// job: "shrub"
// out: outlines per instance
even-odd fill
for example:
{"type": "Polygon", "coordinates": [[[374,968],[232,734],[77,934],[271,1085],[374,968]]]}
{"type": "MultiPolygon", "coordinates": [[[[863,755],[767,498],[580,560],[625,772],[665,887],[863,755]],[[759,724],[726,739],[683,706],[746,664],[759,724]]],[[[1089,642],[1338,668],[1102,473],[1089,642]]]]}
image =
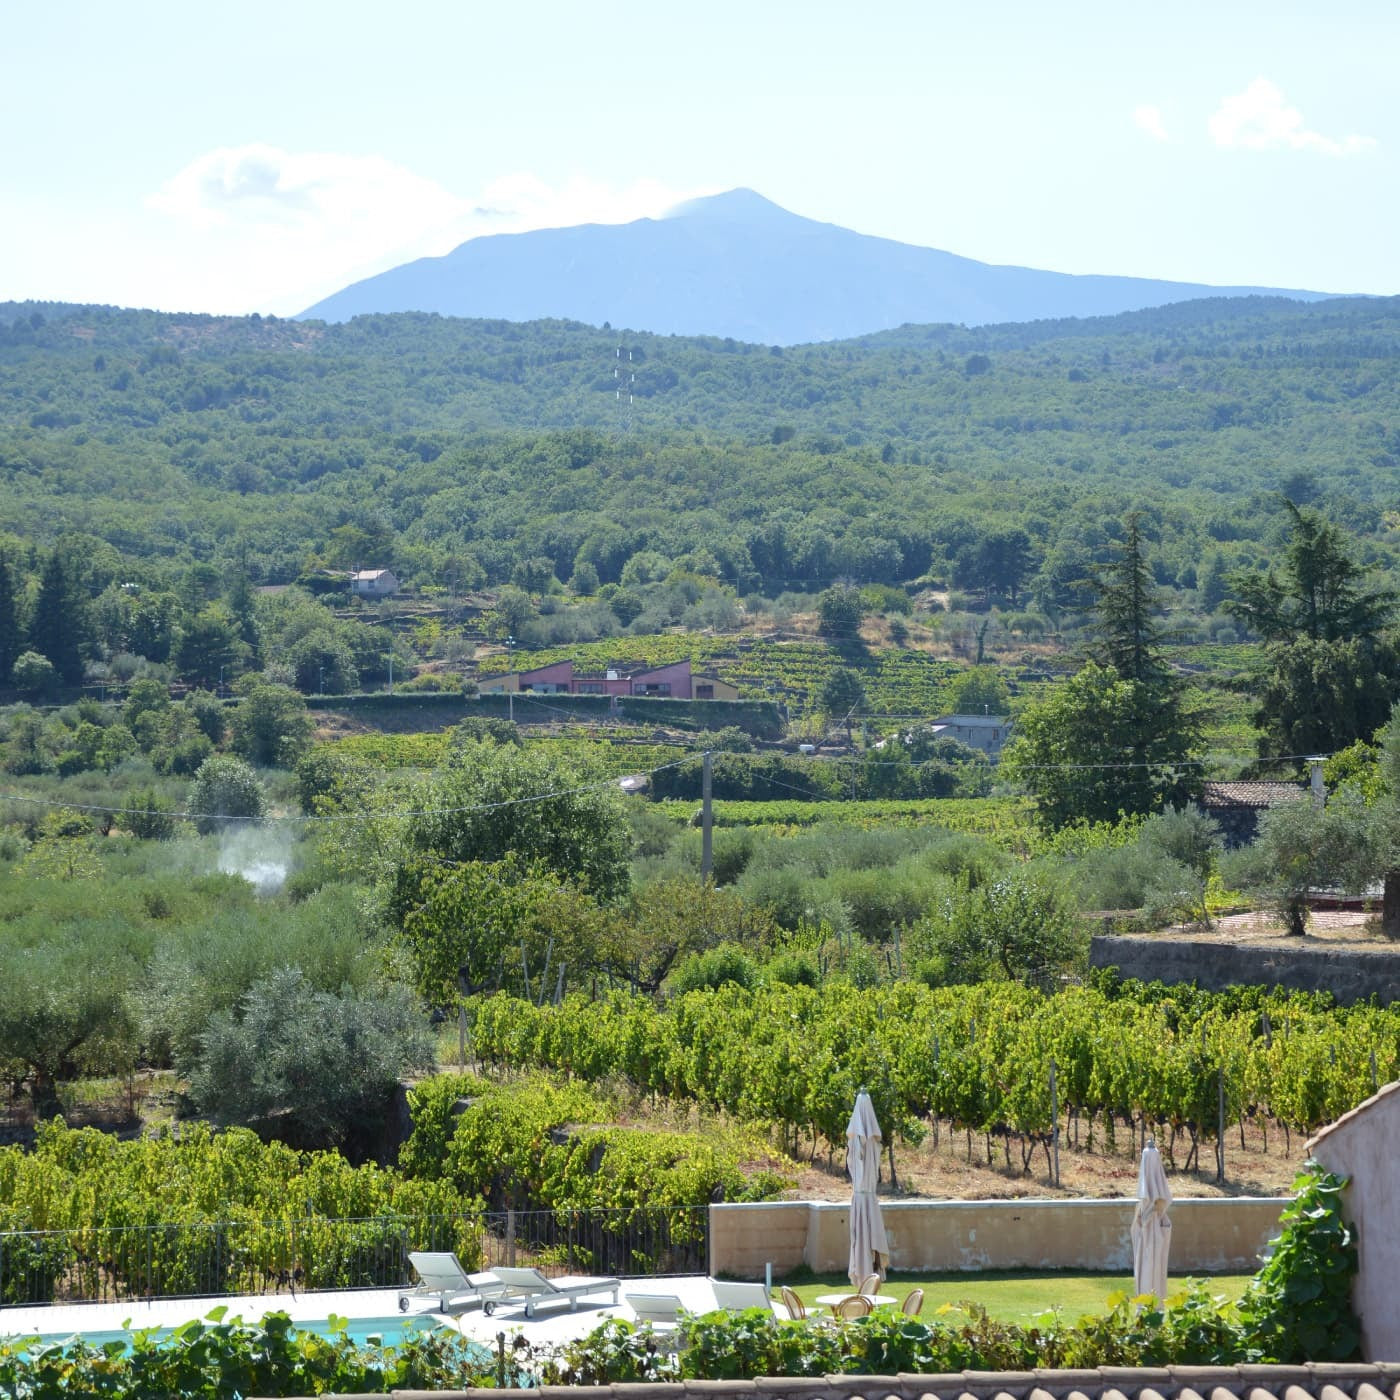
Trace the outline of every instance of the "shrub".
{"type": "Polygon", "coordinates": [[[371,781],[371,771],[368,765],[329,746],[315,747],[301,757],[296,766],[297,793],[302,812],[310,816],[321,810],[323,804],[341,809],[347,802],[361,797],[368,791],[371,781]]]}
{"type": "Polygon", "coordinates": [[[392,1089],[403,1074],[432,1067],[434,1042],[407,992],[401,989],[335,994],[318,990],[299,968],[283,968],[251,987],[236,1013],[223,1012],[212,1019],[188,1072],[191,1099],[206,1113],[221,1122],[247,1124],[282,1117],[274,1135],[304,1147],[344,1146],[362,1150],[367,1142],[378,1143],[392,1089]]]}
{"type": "Polygon", "coordinates": [[[189,693],[184,700],[184,707],[199,729],[213,746],[221,743],[225,735],[227,724],[226,708],[221,700],[210,691],[196,690],[189,693]]]}
{"type": "Polygon", "coordinates": [[[736,725],[729,725],[716,730],[700,730],[694,735],[693,742],[694,747],[715,752],[750,753],[754,751],[753,739],[743,729],[736,725]]]}
{"type": "Polygon", "coordinates": [[[20,654],[13,664],[10,678],[15,687],[24,693],[37,696],[49,693],[57,684],[58,676],[55,668],[48,658],[34,651],[27,651],[20,654]]]}
{"type": "Polygon", "coordinates": [[[523,742],[519,726],[509,719],[477,716],[471,716],[461,721],[449,731],[449,744],[455,748],[471,742],[488,740],[498,745],[508,744],[520,746],[523,742]]]}
{"type": "Polygon", "coordinates": [[[1137,910],[1152,905],[1155,909],[1170,908],[1174,901],[1165,897],[1167,891],[1184,890],[1201,883],[1193,870],[1155,849],[1137,843],[1127,846],[1091,850],[1082,857],[1075,878],[1080,907],[1091,910],[1137,910]]]}
{"type": "Polygon", "coordinates": [[[1346,1182],[1311,1161],[1294,1183],[1294,1198],[1281,1215],[1282,1232],[1272,1243],[1272,1252],[1239,1304],[1245,1326],[1269,1360],[1287,1364],[1323,1359],[1348,1360],[1357,1357],[1361,1330],[1351,1304],[1351,1286],[1358,1267],[1357,1243],[1342,1214],[1341,1198],[1346,1182]]]}
{"type": "Polygon", "coordinates": [[[669,990],[674,995],[682,995],[687,992],[703,988],[715,989],[729,982],[747,988],[752,988],[757,980],[754,965],[741,948],[730,942],[711,949],[691,955],[673,972],[669,980],[669,990]]]}
{"type": "Polygon", "coordinates": [[[973,889],[965,884],[955,895],[943,899],[909,930],[910,955],[922,978],[929,980],[925,961],[941,966],[943,978],[948,982],[969,983],[1006,978],[1044,989],[1054,986],[1060,974],[1083,961],[1084,940],[1072,910],[1056,888],[1032,877],[1020,875],[973,889]]]}
{"type": "Polygon", "coordinates": [[[259,822],[266,811],[266,797],[256,775],[245,761],[230,755],[214,755],[204,761],[195,776],[189,799],[189,810],[195,817],[198,830],[203,834],[259,822]]]}
{"type": "Polygon", "coordinates": [[[281,685],[253,684],[233,710],[231,720],[231,748],[252,764],[264,767],[293,765],[310,741],[313,725],[302,697],[293,688],[281,685]]]}
{"type": "Polygon", "coordinates": [[[769,983],[815,987],[820,986],[821,974],[815,958],[806,953],[788,952],[771,959],[763,969],[764,975],[769,983]]]}
{"type": "Polygon", "coordinates": [[[838,586],[825,590],[818,598],[818,623],[821,634],[840,641],[852,641],[857,637],[864,612],[861,596],[858,590],[838,586]]]}
{"type": "Polygon", "coordinates": [[[125,826],[135,836],[142,839],[170,840],[178,827],[173,804],[163,797],[153,788],[147,788],[132,794],[126,803],[127,810],[122,819],[125,826]]]}
{"type": "MultiPolygon", "coordinates": [[[[246,1324],[221,1307],[211,1310],[205,1321],[186,1324],[166,1338],[149,1329],[133,1331],[129,1348],[93,1345],[79,1338],[41,1347],[28,1338],[0,1339],[0,1393],[13,1396],[102,1395],[117,1400],[143,1400],[147,1396],[376,1394],[407,1389],[441,1389],[489,1385],[498,1382],[495,1358],[483,1358],[481,1348],[448,1331],[424,1332],[395,1347],[360,1346],[349,1337],[344,1321],[328,1338],[308,1330],[297,1331],[286,1312],[267,1313],[258,1324],[246,1324]]],[[[523,1378],[512,1375],[506,1378],[518,1385],[523,1378]]]]}

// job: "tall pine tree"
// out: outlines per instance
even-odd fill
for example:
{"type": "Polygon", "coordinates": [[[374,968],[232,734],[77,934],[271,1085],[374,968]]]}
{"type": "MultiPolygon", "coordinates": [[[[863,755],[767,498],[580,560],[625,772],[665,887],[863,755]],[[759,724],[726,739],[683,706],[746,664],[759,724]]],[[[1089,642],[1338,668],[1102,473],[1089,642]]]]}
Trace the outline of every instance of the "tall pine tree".
{"type": "Polygon", "coordinates": [[[1343,530],[1314,510],[1285,499],[1289,534],[1279,567],[1263,572],[1238,571],[1229,576],[1234,595],[1223,607],[1265,639],[1265,665],[1256,679],[1258,747],[1263,756],[1280,757],[1327,753],[1373,737],[1400,696],[1400,645],[1386,629],[1400,600],[1394,590],[1376,587],[1343,530]]]}
{"type": "Polygon", "coordinates": [[[1159,620],[1160,605],[1139,517],[1135,512],[1126,518],[1123,544],[1116,560],[1099,570],[1093,584],[1097,595],[1097,656],[1132,688],[1125,730],[1117,738],[1135,772],[1132,779],[1137,811],[1152,811],[1186,802],[1201,791],[1201,770],[1191,761],[1202,740],[1200,720],[1187,707],[1183,683],[1172,671],[1163,654],[1165,632],[1159,620]]]}
{"type": "Polygon", "coordinates": [[[87,601],[77,579],[76,571],[60,546],[56,547],[44,568],[29,631],[29,643],[33,649],[48,658],[65,684],[78,685],[83,677],[82,649],[87,639],[87,601]]]}
{"type": "Polygon", "coordinates": [[[23,637],[21,632],[16,593],[16,581],[12,567],[4,556],[0,554],[0,685],[8,681],[14,662],[23,649],[23,637]]]}
{"type": "Polygon", "coordinates": [[[1164,632],[1157,620],[1159,609],[1157,591],[1147,556],[1140,515],[1132,513],[1125,522],[1125,534],[1121,552],[1114,562],[1097,570],[1093,585],[1096,596],[1096,626],[1097,642],[1092,651],[1096,659],[1115,670],[1122,680],[1171,688],[1169,671],[1161,653],[1164,632]]]}
{"type": "Polygon", "coordinates": [[[1038,821],[1052,828],[1079,821],[1111,821],[1123,815],[1144,815],[1187,801],[1200,789],[1200,723],[1186,705],[1183,687],[1163,657],[1156,591],[1138,516],[1130,516],[1119,556],[1099,571],[1093,583],[1098,600],[1095,644],[1088,662],[1077,675],[1028,708],[1016,723],[1016,738],[1003,760],[1003,773],[1022,782],[1036,800],[1038,821]]]}

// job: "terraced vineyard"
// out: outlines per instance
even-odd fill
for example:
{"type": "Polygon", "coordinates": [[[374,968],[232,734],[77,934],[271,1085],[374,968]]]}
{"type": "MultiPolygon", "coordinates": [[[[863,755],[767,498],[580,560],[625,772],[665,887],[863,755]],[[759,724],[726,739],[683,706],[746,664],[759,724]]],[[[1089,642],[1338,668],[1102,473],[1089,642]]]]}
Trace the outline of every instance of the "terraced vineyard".
{"type": "MultiPolygon", "coordinates": [[[[866,710],[874,715],[931,716],[949,708],[949,684],[965,665],[912,648],[870,649],[835,645],[821,638],[783,639],[749,635],[720,637],[695,634],[660,634],[534,650],[517,649],[512,653],[482,657],[477,666],[482,678],[572,659],[579,670],[598,671],[617,665],[659,666],[688,659],[697,670],[712,672],[738,687],[744,697],[776,697],[794,714],[813,708],[828,677],[837,667],[849,667],[861,673],[867,692],[866,710]]],[[[1050,678],[1042,663],[1002,666],[1015,704],[1022,702],[1050,678]]]]}
{"type": "MultiPolygon", "coordinates": [[[[1037,848],[1041,838],[1032,820],[1033,806],[1027,797],[998,797],[859,801],[717,801],[714,805],[714,824],[723,827],[764,827],[787,833],[809,826],[832,823],[864,829],[930,827],[984,837],[1005,849],[1027,854],[1037,848]]],[[[695,804],[687,800],[660,804],[664,810],[691,812],[695,804]]]]}

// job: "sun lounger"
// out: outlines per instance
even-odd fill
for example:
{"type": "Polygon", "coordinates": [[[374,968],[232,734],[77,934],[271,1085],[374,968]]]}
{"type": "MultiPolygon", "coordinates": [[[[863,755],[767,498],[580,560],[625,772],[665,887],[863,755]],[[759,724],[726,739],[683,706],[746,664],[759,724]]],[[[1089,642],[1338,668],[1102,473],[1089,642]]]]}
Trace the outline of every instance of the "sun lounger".
{"type": "Polygon", "coordinates": [[[580,1298],[596,1294],[611,1293],[610,1305],[617,1306],[621,1283],[615,1278],[572,1276],[549,1279],[533,1268],[515,1268],[499,1266],[492,1272],[504,1287],[500,1294],[484,1302],[483,1311],[490,1316],[499,1305],[523,1304],[525,1318],[531,1319],[540,1305],[568,1300],[571,1311],[576,1311],[580,1298]]]}
{"type": "Polygon", "coordinates": [[[772,1311],[770,1296],[764,1284],[711,1279],[710,1283],[715,1297],[716,1307],[723,1310],[738,1311],[756,1307],[772,1311]]]}
{"type": "Polygon", "coordinates": [[[678,1321],[679,1312],[682,1305],[679,1297],[671,1294],[628,1293],[623,1294],[626,1303],[630,1307],[638,1323],[649,1323],[655,1326],[674,1326],[678,1321]]]}
{"type": "Polygon", "coordinates": [[[400,1291],[398,1298],[399,1311],[406,1312],[414,1300],[433,1300],[435,1310],[446,1313],[460,1311],[473,1302],[481,1302],[484,1308],[488,1299],[500,1296],[504,1287],[494,1272],[468,1274],[453,1254],[438,1252],[412,1252],[408,1257],[420,1281],[412,1288],[400,1291]]]}

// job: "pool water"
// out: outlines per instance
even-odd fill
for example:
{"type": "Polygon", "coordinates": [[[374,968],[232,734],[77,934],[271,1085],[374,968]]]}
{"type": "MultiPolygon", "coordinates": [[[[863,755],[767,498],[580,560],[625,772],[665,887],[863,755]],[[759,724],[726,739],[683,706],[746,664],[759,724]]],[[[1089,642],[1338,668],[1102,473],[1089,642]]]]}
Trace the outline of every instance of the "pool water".
{"type": "MultiPolygon", "coordinates": [[[[358,1345],[366,1345],[370,1337],[376,1337],[380,1345],[393,1348],[418,1335],[433,1331],[440,1324],[440,1320],[428,1315],[415,1317],[397,1315],[347,1319],[346,1333],[358,1345]]],[[[85,1331],[79,1334],[69,1333],[40,1334],[36,1340],[43,1345],[67,1343],[75,1334],[92,1347],[100,1347],[110,1342],[127,1342],[135,1328],[85,1331]]],[[[329,1336],[333,1330],[328,1321],[311,1319],[294,1323],[295,1330],[329,1336]]],[[[164,1340],[174,1334],[171,1328],[149,1329],[157,1340],[164,1340]]],[[[0,1329],[0,1339],[5,1335],[0,1329]]]]}

